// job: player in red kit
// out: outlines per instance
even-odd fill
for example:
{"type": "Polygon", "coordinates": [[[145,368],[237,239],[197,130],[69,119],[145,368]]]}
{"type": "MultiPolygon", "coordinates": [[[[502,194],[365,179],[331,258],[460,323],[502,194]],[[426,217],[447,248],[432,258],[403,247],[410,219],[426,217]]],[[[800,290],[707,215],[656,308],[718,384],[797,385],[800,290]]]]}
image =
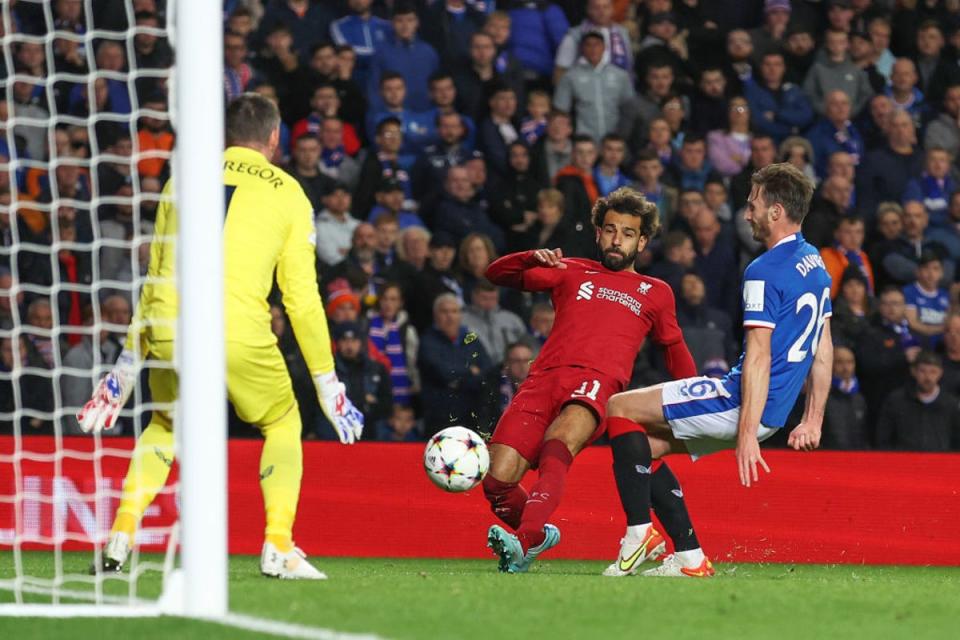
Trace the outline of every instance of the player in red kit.
{"type": "MultiPolygon", "coordinates": [[[[523,384],[498,423],[490,443],[491,466],[482,486],[495,515],[516,531],[516,536],[497,524],[489,528],[488,544],[500,558],[500,571],[513,573],[526,571],[539,554],[559,543],[559,530],[546,522],[560,503],[569,466],[577,453],[603,434],[606,401],[627,386],[637,353],[647,335],[663,347],[668,370],[676,378],[696,375],[695,366],[677,324],[673,292],[665,282],[636,273],[634,261],[660,227],[657,208],[636,191],[624,187],[597,201],[591,213],[602,261],[564,258],[559,250],[540,249],[503,256],[489,266],[485,276],[496,284],[531,291],[549,291],[557,314],[553,329],[523,384]],[[528,496],[519,483],[526,472],[536,466],[540,475],[528,496]]],[[[649,537],[617,575],[633,574],[637,565],[664,550],[663,538],[659,534],[649,537]]],[[[687,529],[693,531],[680,498],[687,529]]]]}

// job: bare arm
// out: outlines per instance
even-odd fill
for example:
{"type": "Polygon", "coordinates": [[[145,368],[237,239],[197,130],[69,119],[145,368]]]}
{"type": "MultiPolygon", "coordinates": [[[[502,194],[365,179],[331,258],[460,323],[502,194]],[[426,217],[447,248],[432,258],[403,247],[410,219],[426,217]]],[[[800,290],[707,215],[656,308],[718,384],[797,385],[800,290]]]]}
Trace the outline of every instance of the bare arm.
{"type": "Polygon", "coordinates": [[[919,320],[918,313],[916,307],[906,307],[906,317],[911,331],[919,335],[930,336],[941,335],[943,332],[943,325],[932,325],[924,323],[919,320]]]}
{"type": "Polygon", "coordinates": [[[800,424],[792,430],[787,444],[797,450],[813,450],[819,446],[824,415],[825,404],[830,391],[833,361],[833,346],[829,317],[824,322],[820,340],[812,366],[807,378],[807,392],[804,412],[800,424]]]}
{"type": "Polygon", "coordinates": [[[746,487],[759,480],[757,464],[759,464],[769,473],[769,468],[761,456],[757,435],[763,410],[767,400],[771,363],[771,346],[772,328],[756,326],[747,329],[745,352],[741,385],[741,404],[738,428],[736,455],[741,482],[746,487]]]}

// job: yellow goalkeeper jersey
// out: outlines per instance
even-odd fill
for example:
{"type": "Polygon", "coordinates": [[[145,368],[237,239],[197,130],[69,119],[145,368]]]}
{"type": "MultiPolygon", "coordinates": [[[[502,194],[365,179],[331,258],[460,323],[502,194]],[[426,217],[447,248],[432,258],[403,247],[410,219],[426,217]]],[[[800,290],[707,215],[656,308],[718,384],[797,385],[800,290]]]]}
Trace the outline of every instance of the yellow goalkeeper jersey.
{"type": "MultiPolygon", "coordinates": [[[[274,345],[277,341],[271,329],[271,318],[267,301],[275,273],[292,327],[311,374],[325,373],[334,367],[327,322],[318,290],[315,260],[315,231],[311,205],[299,183],[291,176],[268,161],[260,152],[244,147],[228,147],[224,153],[223,168],[226,212],[224,230],[226,340],[256,346],[274,345]]],[[[128,350],[138,346],[145,355],[154,342],[170,341],[174,338],[178,303],[175,279],[177,212],[169,197],[172,191],[170,181],[163,190],[164,198],[158,206],[154,240],[151,246],[148,272],[127,342],[128,350]]]]}

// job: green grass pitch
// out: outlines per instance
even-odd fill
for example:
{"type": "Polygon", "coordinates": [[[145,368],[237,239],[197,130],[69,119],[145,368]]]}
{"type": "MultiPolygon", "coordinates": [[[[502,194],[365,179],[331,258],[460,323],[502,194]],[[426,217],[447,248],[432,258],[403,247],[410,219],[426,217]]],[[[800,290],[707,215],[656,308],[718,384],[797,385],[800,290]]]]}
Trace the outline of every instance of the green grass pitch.
{"type": "MultiPolygon", "coordinates": [[[[716,564],[717,576],[712,580],[634,578],[612,579],[599,576],[605,563],[543,560],[527,575],[499,575],[494,561],[460,560],[312,558],[330,577],[329,581],[312,583],[271,581],[258,575],[258,558],[237,556],[230,559],[230,604],[233,612],[340,631],[373,633],[385,638],[475,639],[542,638],[713,638],[781,640],[833,638],[860,639],[956,637],[960,616],[960,569],[834,565],[716,564]]],[[[52,620],[0,618],[0,638],[40,640],[53,639],[239,639],[268,637],[212,624],[173,618],[130,620],[52,620]]],[[[53,556],[47,553],[24,553],[25,568],[31,576],[50,576],[53,556]]],[[[89,554],[68,553],[64,555],[64,570],[81,572],[89,563],[89,554]]],[[[144,596],[157,592],[160,574],[147,573],[138,584],[144,596]]],[[[12,553],[0,552],[0,578],[12,577],[12,553]]],[[[0,602],[12,601],[12,594],[0,591],[0,602]]]]}

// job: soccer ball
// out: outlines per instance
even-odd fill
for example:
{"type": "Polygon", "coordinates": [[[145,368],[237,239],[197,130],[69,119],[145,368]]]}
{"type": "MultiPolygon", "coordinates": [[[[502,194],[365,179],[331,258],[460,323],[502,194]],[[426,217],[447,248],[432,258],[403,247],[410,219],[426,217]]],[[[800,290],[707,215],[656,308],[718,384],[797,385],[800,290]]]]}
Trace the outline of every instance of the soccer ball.
{"type": "Polygon", "coordinates": [[[444,429],[432,437],[427,444],[424,454],[424,465],[427,475],[434,484],[447,492],[462,492],[473,488],[481,482],[489,467],[489,454],[485,444],[478,434],[464,427],[457,426],[444,429]]]}

